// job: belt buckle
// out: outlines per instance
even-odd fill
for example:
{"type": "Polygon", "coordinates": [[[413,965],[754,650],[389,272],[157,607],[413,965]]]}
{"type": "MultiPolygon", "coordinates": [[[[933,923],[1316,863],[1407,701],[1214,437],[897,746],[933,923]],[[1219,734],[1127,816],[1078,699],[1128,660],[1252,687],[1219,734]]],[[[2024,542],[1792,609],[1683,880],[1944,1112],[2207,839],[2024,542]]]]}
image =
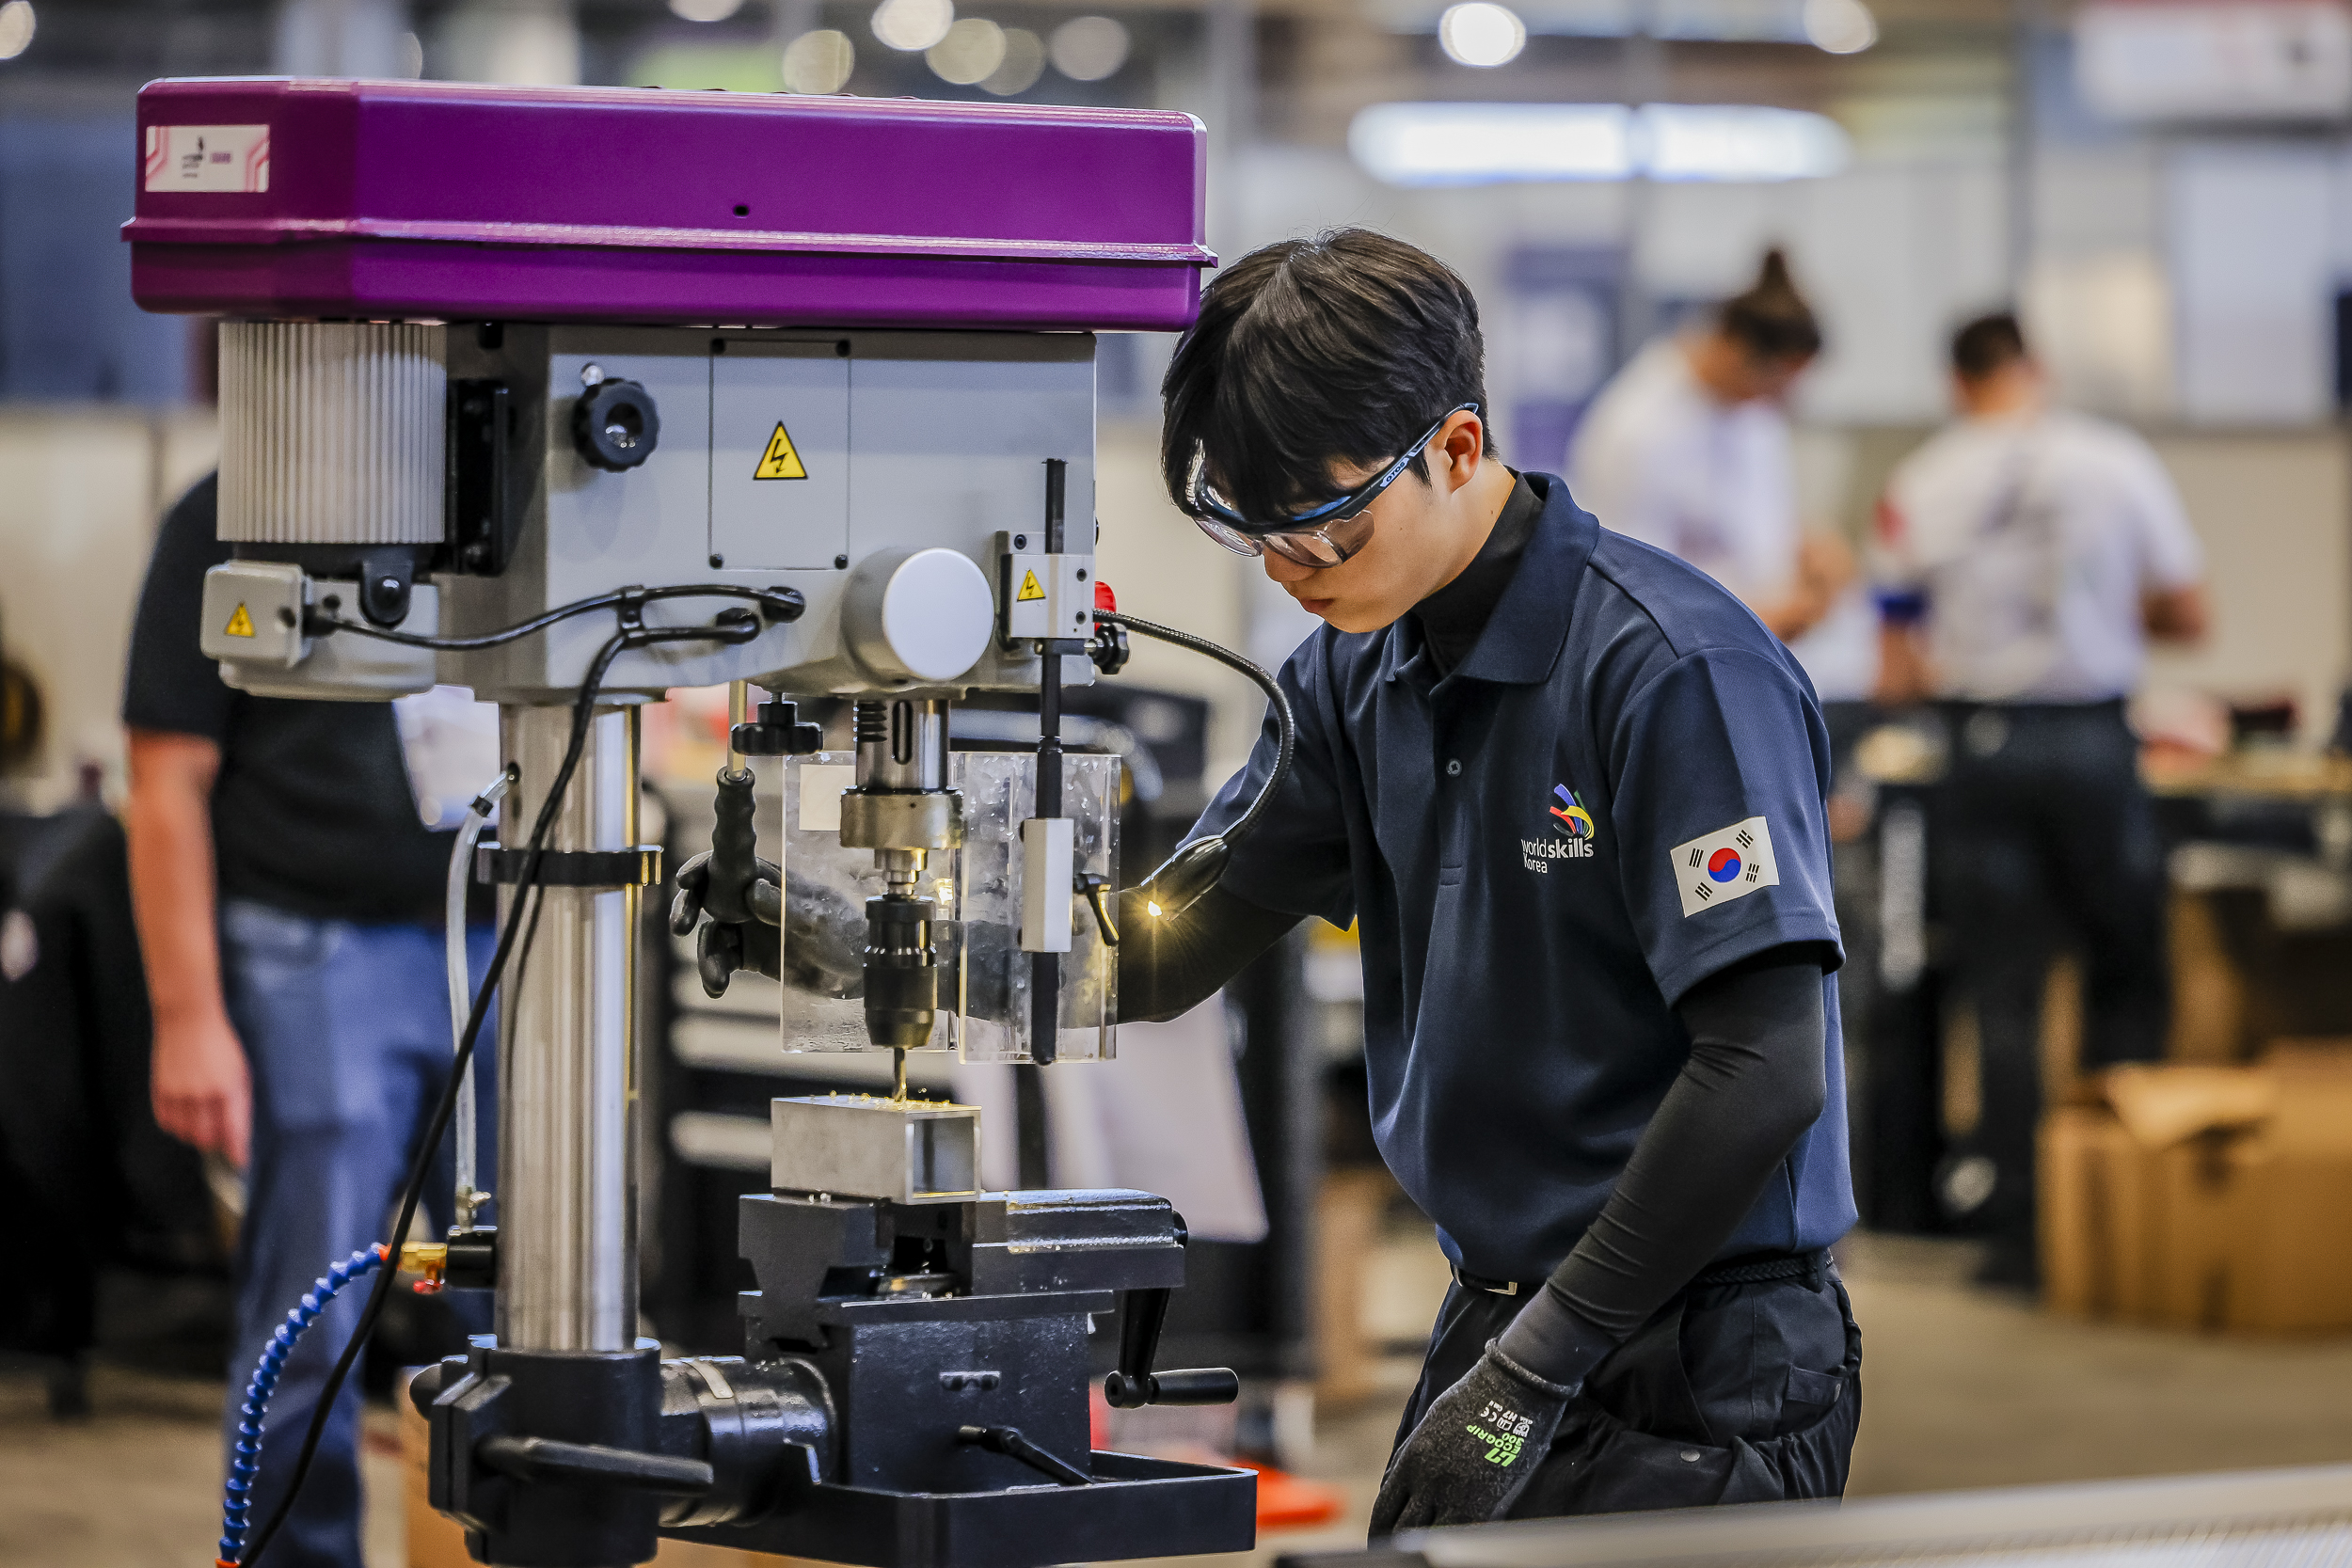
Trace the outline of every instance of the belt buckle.
{"type": "Polygon", "coordinates": [[[1521,1283],[1515,1280],[1491,1280],[1471,1274],[1454,1264],[1451,1271],[1457,1283],[1468,1289],[1503,1297],[1516,1297],[1521,1293],[1521,1283]]]}

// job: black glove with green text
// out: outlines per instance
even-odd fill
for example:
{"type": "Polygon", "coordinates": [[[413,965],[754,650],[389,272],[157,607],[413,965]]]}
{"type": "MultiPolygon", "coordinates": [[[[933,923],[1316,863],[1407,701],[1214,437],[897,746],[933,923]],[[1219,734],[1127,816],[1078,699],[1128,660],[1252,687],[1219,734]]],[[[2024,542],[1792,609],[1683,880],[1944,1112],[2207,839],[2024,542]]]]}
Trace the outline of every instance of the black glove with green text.
{"type": "Polygon", "coordinates": [[[1410,1528],[1486,1522],[1502,1516],[1547,1453],[1576,1386],[1548,1382],[1502,1352],[1497,1341],[1489,1341],[1476,1366],[1432,1403],[1391,1460],[1372,1513],[1370,1534],[1375,1539],[1410,1528]]]}

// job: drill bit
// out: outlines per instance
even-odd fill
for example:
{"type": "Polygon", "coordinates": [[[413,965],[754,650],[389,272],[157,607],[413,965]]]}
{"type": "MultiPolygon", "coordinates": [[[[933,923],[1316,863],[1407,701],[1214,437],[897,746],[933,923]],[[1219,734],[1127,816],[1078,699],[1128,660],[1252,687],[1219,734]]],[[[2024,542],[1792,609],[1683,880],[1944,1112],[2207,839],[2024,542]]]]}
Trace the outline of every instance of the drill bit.
{"type": "Polygon", "coordinates": [[[907,1054],[905,1049],[894,1049],[894,1083],[893,1101],[902,1104],[908,1099],[907,1054]]]}

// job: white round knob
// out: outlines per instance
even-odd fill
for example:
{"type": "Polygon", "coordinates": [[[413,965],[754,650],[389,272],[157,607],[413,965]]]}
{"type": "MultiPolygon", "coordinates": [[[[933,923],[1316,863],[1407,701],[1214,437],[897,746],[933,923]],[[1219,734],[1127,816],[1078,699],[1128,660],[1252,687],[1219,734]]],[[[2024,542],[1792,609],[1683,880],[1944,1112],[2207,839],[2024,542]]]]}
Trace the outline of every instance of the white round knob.
{"type": "Polygon", "coordinates": [[[853,573],[845,611],[845,629],[858,659],[886,678],[939,683],[949,681],[970,670],[986,652],[996,624],[993,596],[983,570],[968,557],[950,548],[882,551],[861,562],[853,573]]]}

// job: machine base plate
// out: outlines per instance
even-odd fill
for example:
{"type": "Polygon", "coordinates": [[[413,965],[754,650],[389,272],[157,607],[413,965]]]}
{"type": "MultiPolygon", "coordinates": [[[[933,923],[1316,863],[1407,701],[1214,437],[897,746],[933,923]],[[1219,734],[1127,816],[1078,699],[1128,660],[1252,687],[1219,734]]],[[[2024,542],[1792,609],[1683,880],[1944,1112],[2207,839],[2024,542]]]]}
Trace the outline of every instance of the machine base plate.
{"type": "Polygon", "coordinates": [[[1048,1564],[1248,1550],[1254,1545],[1256,1474],[1250,1471],[1097,1450],[1090,1456],[1094,1483],[1085,1486],[1041,1485],[982,1493],[907,1493],[822,1484],[801,1489],[771,1516],[755,1524],[663,1530],[665,1536],[735,1548],[878,1568],[1042,1568],[1048,1564]]]}

